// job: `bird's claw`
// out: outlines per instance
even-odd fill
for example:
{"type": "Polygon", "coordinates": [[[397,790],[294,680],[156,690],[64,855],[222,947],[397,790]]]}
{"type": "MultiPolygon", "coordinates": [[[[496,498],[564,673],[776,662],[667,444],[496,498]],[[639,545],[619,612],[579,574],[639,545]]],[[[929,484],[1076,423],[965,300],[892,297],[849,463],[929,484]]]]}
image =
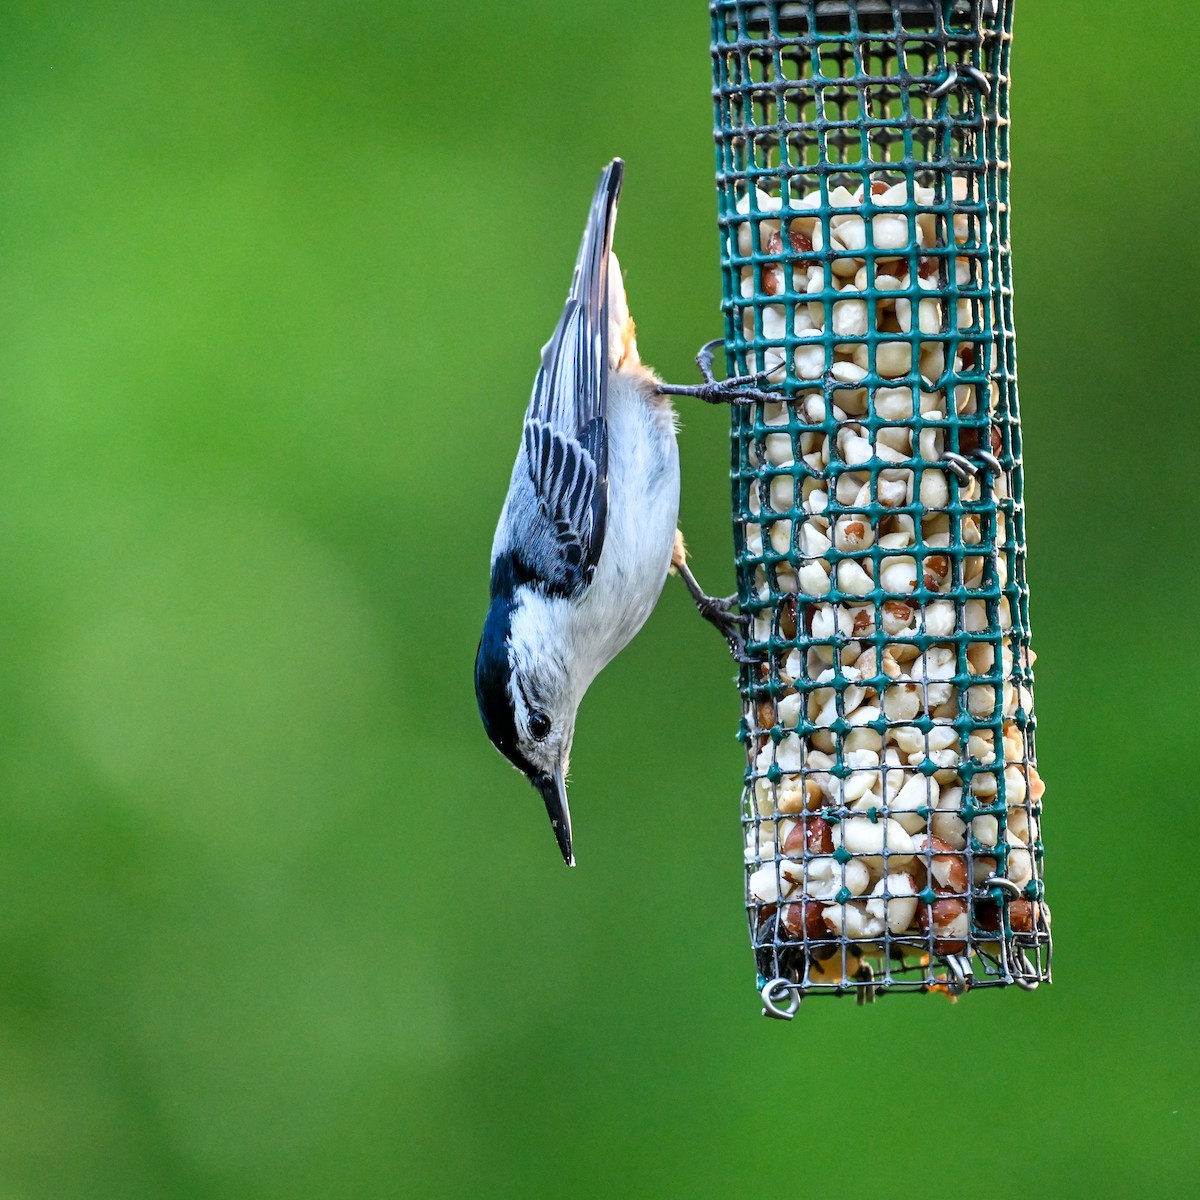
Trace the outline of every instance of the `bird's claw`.
{"type": "Polygon", "coordinates": [[[717,380],[713,375],[712,366],[716,348],[724,345],[723,339],[716,339],[705,344],[696,355],[696,362],[706,385],[715,390],[740,387],[765,378],[779,368],[777,367],[759,372],[730,377],[722,381],[717,380]]]}
{"type": "Polygon", "coordinates": [[[745,386],[764,380],[778,368],[732,377],[719,381],[713,376],[712,367],[715,349],[724,344],[723,339],[718,339],[705,344],[696,356],[696,361],[704,382],[699,385],[679,385],[659,384],[658,391],[663,394],[687,396],[700,399],[709,404],[727,403],[732,404],[777,403],[784,398],[778,394],[761,391],[745,386]]]}
{"type": "Polygon", "coordinates": [[[740,666],[756,667],[762,662],[761,658],[748,652],[744,638],[739,636],[729,642],[731,654],[735,662],[740,666]]]}
{"type": "Polygon", "coordinates": [[[703,591],[682,555],[675,567],[688,590],[701,616],[716,627],[726,640],[733,658],[741,665],[756,665],[760,660],[749,654],[746,647],[745,630],[749,627],[750,616],[739,609],[737,595],[722,598],[710,596],[703,591]]]}
{"type": "Polygon", "coordinates": [[[707,384],[716,382],[712,372],[712,366],[716,348],[723,345],[723,339],[715,339],[703,345],[697,354],[695,360],[703,378],[707,384]]]}
{"type": "Polygon", "coordinates": [[[701,614],[706,619],[715,623],[728,621],[742,626],[748,624],[748,616],[740,612],[736,594],[722,598],[703,595],[697,600],[697,607],[701,614]]]}
{"type": "Polygon", "coordinates": [[[760,660],[747,651],[745,632],[749,628],[750,616],[737,609],[737,596],[722,598],[705,596],[696,603],[701,616],[716,627],[726,639],[732,656],[739,665],[756,665],[760,660]]]}

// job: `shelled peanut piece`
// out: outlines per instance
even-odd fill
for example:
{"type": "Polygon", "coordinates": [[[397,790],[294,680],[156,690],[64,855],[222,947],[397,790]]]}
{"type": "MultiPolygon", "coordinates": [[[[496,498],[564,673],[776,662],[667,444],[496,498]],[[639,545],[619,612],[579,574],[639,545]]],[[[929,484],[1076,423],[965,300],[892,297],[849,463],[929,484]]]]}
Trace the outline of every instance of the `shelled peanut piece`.
{"type": "Polygon", "coordinates": [[[1008,585],[1016,551],[1008,471],[950,472],[943,455],[1002,451],[1001,438],[985,417],[995,408],[995,385],[974,368],[985,337],[979,276],[986,233],[964,180],[954,179],[950,198],[909,182],[873,184],[868,210],[861,189],[830,188],[824,218],[817,193],[792,201],[785,223],[779,200],[757,192],[755,218],[735,225],[739,255],[757,259],[742,269],[742,296],[773,299],[745,306],[743,333],[754,344],[749,367],[800,386],[791,402],[759,406],[743,544],[762,606],[751,623],[750,644],[768,649],[759,690],[746,715],[752,738],[752,793],[746,823],[747,893],[756,927],[775,944],[799,943],[806,980],[837,982],[838,971],[821,964],[875,955],[893,963],[904,950],[941,956],[983,952],[1002,964],[1004,939],[1045,926],[1040,896],[1039,818],[1043,788],[1026,743],[1032,653],[1012,617],[1016,594],[1008,585]]]}

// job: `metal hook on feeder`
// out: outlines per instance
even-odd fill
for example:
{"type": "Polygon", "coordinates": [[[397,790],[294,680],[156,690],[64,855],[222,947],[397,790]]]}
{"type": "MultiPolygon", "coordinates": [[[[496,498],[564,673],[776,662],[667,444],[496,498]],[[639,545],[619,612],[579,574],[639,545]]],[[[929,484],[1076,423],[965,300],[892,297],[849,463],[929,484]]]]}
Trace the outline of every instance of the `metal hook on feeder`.
{"type": "Polygon", "coordinates": [[[941,98],[964,82],[975,86],[984,96],[991,96],[991,85],[985,74],[978,67],[968,64],[952,64],[946,77],[941,83],[929,90],[928,95],[932,98],[941,98]]]}
{"type": "Polygon", "coordinates": [[[966,992],[971,984],[973,976],[973,968],[969,957],[962,955],[952,955],[943,956],[941,960],[947,969],[948,973],[946,984],[949,991],[955,995],[960,995],[966,992]]]}
{"type": "Polygon", "coordinates": [[[790,1021],[799,1009],[801,1001],[800,985],[780,977],[767,981],[760,993],[764,1004],[762,1015],[769,1018],[790,1021]],[[789,1003],[786,1008],[781,1008],[778,1002],[786,996],[789,1003]]]}
{"type": "Polygon", "coordinates": [[[856,1003],[860,1006],[866,1004],[874,1003],[877,997],[874,971],[870,964],[864,960],[860,965],[855,975],[855,980],[864,985],[856,990],[856,1003]]]}
{"type": "Polygon", "coordinates": [[[941,460],[956,477],[963,486],[970,483],[973,472],[973,465],[963,456],[952,451],[944,451],[941,460]]]}
{"type": "Polygon", "coordinates": [[[979,68],[973,65],[964,65],[963,71],[981,92],[984,96],[990,96],[991,92],[991,85],[984,72],[979,68]]]}
{"type": "Polygon", "coordinates": [[[1016,983],[1024,990],[1031,991],[1038,989],[1040,981],[1038,971],[1023,949],[1015,943],[1009,943],[1006,948],[1006,954],[1009,968],[1016,983]]]}
{"type": "Polygon", "coordinates": [[[984,880],[982,885],[983,889],[998,889],[1005,892],[1013,899],[1019,899],[1023,894],[1021,887],[1012,880],[1002,876],[990,875],[984,880]]]}
{"type": "Polygon", "coordinates": [[[980,449],[974,452],[974,458],[980,461],[977,463],[956,452],[948,450],[943,451],[940,461],[954,474],[962,485],[969,484],[973,473],[982,472],[981,467],[989,469],[998,474],[1003,471],[1002,463],[989,451],[980,449]]]}

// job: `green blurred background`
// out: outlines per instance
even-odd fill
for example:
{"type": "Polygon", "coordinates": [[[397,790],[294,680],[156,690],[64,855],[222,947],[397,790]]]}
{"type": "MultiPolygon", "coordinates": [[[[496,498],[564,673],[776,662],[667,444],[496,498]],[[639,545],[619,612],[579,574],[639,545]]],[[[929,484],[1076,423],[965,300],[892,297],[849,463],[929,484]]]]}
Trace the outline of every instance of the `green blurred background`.
{"type": "MultiPolygon", "coordinates": [[[[629,162],[618,242],[645,356],[672,380],[693,380],[693,350],[720,331],[706,6],[698,0],[446,5],[361,3],[57,4],[0,8],[0,540],[0,1200],[80,1198],[860,1196],[964,1189],[975,1197],[1192,1195],[1197,1162],[1194,782],[1197,562],[1194,509],[1195,139],[1171,62],[1194,16],[1192,0],[1157,3],[1153,19],[1102,20],[1094,0],[1019,3],[1014,61],[1015,239],[1040,733],[1058,983],[1037,993],[888,998],[871,1009],[815,999],[791,1026],[761,1020],[741,907],[738,715],[728,656],[673,583],[643,634],[589,693],[573,763],[578,870],[563,869],[539,800],[484,739],[470,680],[494,528],[540,346],[556,320],[596,171],[614,153],[629,162]]],[[[684,521],[698,572],[716,589],[731,582],[725,416],[684,407],[684,521]]]]}

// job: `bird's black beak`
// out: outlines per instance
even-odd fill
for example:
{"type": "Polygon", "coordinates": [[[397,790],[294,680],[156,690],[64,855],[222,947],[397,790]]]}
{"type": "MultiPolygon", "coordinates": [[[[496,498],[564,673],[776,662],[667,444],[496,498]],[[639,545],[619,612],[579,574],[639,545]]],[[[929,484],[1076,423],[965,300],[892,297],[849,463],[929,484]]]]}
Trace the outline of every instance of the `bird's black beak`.
{"type": "Polygon", "coordinates": [[[536,775],[532,781],[543,797],[549,817],[565,862],[569,866],[574,866],[575,862],[572,851],[572,837],[570,816],[562,768],[558,767],[553,774],[536,775]]]}

